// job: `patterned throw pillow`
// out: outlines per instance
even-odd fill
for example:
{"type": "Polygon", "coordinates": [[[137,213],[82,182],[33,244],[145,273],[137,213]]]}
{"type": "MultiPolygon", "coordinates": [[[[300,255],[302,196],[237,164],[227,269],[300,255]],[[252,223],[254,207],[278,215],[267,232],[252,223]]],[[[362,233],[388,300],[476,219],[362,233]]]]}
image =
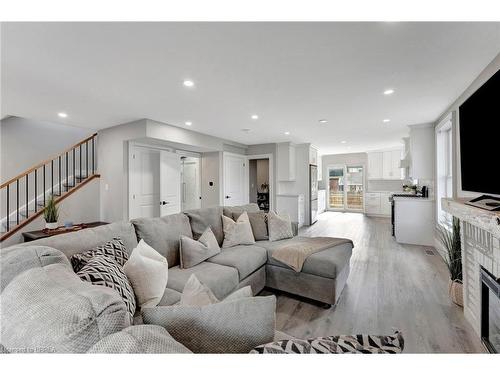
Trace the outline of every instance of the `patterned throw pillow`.
{"type": "Polygon", "coordinates": [[[128,253],[126,248],[123,242],[120,237],[116,237],[102,245],[98,246],[93,249],[87,251],[82,253],[74,254],[71,258],[71,263],[74,270],[76,272],[80,271],[83,266],[94,257],[98,255],[104,255],[108,256],[112,258],[122,267],[128,259],[128,253]]]}
{"type": "Polygon", "coordinates": [[[353,354],[357,353],[364,354],[380,354],[384,353],[395,354],[401,353],[404,348],[404,340],[401,332],[396,331],[393,335],[386,336],[366,335],[354,335],[350,336],[346,335],[322,337],[304,340],[300,339],[284,340],[274,342],[258,346],[251,351],[252,354],[348,354],[353,354]]]}
{"type": "Polygon", "coordinates": [[[130,315],[131,322],[132,321],[136,308],[136,302],[133,289],[121,266],[111,257],[102,254],[94,257],[87,262],[76,274],[84,281],[94,284],[111,288],[117,291],[122,298],[130,315]]]}
{"type": "Polygon", "coordinates": [[[280,216],[270,210],[268,217],[269,239],[271,241],[276,241],[284,239],[293,238],[293,232],[291,222],[288,216],[280,216]]]}

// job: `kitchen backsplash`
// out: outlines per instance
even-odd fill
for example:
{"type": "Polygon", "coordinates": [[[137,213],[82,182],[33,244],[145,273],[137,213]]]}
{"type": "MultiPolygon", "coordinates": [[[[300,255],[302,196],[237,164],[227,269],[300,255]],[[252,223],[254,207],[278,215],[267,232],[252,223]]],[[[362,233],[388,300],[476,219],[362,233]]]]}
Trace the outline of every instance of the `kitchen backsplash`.
{"type": "Polygon", "coordinates": [[[390,192],[394,192],[403,191],[402,186],[404,182],[403,181],[381,180],[368,180],[368,191],[370,192],[385,191],[390,192]]]}

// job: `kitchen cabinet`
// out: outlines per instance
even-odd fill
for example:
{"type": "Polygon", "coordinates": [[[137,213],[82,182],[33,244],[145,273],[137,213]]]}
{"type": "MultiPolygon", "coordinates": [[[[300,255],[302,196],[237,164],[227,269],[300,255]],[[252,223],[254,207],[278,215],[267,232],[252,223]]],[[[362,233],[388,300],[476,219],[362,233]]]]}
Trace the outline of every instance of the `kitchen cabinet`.
{"type": "Polygon", "coordinates": [[[311,146],[309,149],[309,164],[316,165],[318,165],[318,153],[317,149],[311,146]]]}
{"type": "Polygon", "coordinates": [[[365,212],[367,215],[384,216],[391,216],[391,205],[389,201],[389,197],[390,197],[392,193],[386,192],[369,192],[365,194],[365,212]]]}
{"type": "Polygon", "coordinates": [[[400,149],[396,150],[392,150],[373,152],[368,152],[368,179],[380,179],[397,180],[402,179],[402,171],[400,167],[401,154],[401,150],[400,149]]]}
{"type": "Polygon", "coordinates": [[[295,145],[289,142],[283,143],[278,143],[277,148],[277,175],[278,181],[294,181],[296,178],[296,149],[295,145]]]}
{"type": "Polygon", "coordinates": [[[304,224],[305,218],[304,195],[300,194],[297,195],[293,194],[288,195],[284,194],[282,195],[276,195],[276,211],[278,215],[288,215],[293,222],[297,222],[300,229],[304,224]]]}
{"type": "Polygon", "coordinates": [[[383,152],[371,152],[369,153],[368,154],[368,178],[371,179],[379,179],[383,178],[383,152]]]}
{"type": "Polygon", "coordinates": [[[381,201],[380,193],[370,193],[370,192],[365,194],[365,212],[370,215],[379,215],[380,213],[381,201]]]}
{"type": "Polygon", "coordinates": [[[395,238],[398,243],[412,244],[428,246],[434,246],[435,215],[434,204],[434,200],[423,198],[412,198],[396,197],[394,202],[395,206],[394,226],[395,228],[395,238]]]}
{"type": "Polygon", "coordinates": [[[326,190],[318,190],[318,214],[319,214],[325,211],[326,207],[326,190]]]}

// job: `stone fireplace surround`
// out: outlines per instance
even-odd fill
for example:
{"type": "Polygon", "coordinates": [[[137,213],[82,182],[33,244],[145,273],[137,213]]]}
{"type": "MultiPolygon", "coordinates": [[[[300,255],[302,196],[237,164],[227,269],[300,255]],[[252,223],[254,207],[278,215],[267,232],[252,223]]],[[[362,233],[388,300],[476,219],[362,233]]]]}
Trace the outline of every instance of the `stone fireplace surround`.
{"type": "Polygon", "coordinates": [[[465,204],[466,199],[456,199],[442,198],[442,209],[446,212],[460,219],[461,223],[462,260],[463,268],[464,314],[466,318],[471,324],[479,337],[481,334],[481,292],[480,267],[483,267],[497,278],[500,277],[500,212],[492,212],[484,210],[471,206],[465,204]]]}

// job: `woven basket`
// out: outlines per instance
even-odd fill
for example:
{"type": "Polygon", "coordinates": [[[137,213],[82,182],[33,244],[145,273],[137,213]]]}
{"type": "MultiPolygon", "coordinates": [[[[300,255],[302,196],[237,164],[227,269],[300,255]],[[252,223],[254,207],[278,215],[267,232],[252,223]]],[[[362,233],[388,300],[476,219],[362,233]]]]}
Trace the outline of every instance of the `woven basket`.
{"type": "Polygon", "coordinates": [[[463,307],[463,286],[462,281],[458,280],[450,280],[449,285],[449,294],[452,301],[453,302],[457,305],[461,307],[463,307]]]}

